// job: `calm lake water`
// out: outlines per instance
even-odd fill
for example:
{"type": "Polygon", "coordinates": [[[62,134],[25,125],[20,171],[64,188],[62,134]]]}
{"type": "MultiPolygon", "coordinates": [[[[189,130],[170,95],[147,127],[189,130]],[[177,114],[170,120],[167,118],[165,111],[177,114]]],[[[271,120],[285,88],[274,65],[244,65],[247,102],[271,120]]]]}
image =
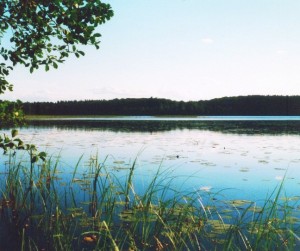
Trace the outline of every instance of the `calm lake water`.
{"type": "Polygon", "coordinates": [[[45,150],[52,156],[61,156],[60,168],[67,175],[71,174],[80,156],[85,155],[80,163],[80,171],[84,173],[88,159],[97,155],[101,161],[105,161],[106,167],[121,177],[126,175],[133,162],[137,157],[137,166],[135,176],[135,187],[137,191],[142,191],[144,186],[155,173],[160,166],[162,171],[167,170],[163,175],[167,177],[176,177],[173,181],[173,185],[178,189],[186,191],[202,190],[202,192],[213,193],[220,191],[223,196],[229,199],[245,199],[259,201],[267,198],[280,183],[285,175],[284,190],[287,196],[300,196],[300,117],[130,117],[56,118],[52,117],[35,120],[30,120],[27,126],[20,129],[20,136],[23,140],[37,145],[40,150],[45,150]]]}

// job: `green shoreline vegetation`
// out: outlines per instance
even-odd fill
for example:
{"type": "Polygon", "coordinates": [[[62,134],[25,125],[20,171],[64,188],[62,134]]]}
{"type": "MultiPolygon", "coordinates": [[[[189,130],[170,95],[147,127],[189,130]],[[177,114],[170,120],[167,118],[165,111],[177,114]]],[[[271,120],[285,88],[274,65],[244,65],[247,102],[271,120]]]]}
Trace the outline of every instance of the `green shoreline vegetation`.
{"type": "Polygon", "coordinates": [[[24,121],[24,115],[28,120],[43,119],[51,119],[61,116],[65,118],[76,118],[76,116],[84,117],[111,116],[162,116],[166,117],[170,116],[183,116],[187,117],[198,116],[300,116],[300,96],[249,96],[227,97],[201,101],[175,101],[166,99],[152,98],[100,100],[70,101],[46,102],[22,102],[18,100],[16,102],[0,100],[0,128],[7,127],[14,125],[21,125],[24,121]]]}
{"type": "Polygon", "coordinates": [[[196,101],[179,101],[157,98],[140,98],[136,99],[130,98],[124,99],[102,100],[69,101],[47,102],[25,102],[23,105],[24,111],[26,115],[78,115],[82,116],[87,115],[139,115],[143,116],[150,115],[160,115],[207,116],[216,116],[220,115],[225,116],[300,116],[300,96],[264,96],[254,95],[250,96],[226,97],[208,100],[196,101]]]}
{"type": "Polygon", "coordinates": [[[159,167],[156,173],[145,187],[143,194],[135,189],[135,172],[138,167],[136,159],[129,167],[120,163],[120,171],[127,172],[123,178],[116,177],[105,161],[101,162],[96,156],[91,157],[85,165],[84,171],[80,171],[81,157],[68,176],[59,158],[49,157],[43,160],[33,159],[30,150],[28,154],[8,152],[5,168],[1,173],[0,193],[0,240],[1,250],[191,250],[296,250],[300,248],[299,209],[299,197],[288,198],[284,196],[283,181],[261,205],[247,200],[220,200],[221,192],[213,192],[203,189],[187,192],[177,191],[174,186],[176,177],[170,176],[170,170],[164,170],[159,167]]]}

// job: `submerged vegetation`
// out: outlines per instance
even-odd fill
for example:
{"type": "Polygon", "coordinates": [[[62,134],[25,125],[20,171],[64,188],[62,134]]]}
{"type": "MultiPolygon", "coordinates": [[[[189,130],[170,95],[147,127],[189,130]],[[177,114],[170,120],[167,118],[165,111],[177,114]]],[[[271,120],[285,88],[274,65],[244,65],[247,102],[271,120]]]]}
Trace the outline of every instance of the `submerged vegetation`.
{"type": "Polygon", "coordinates": [[[144,184],[144,191],[135,190],[137,161],[133,162],[129,168],[119,167],[124,176],[114,176],[114,169],[102,162],[96,157],[91,157],[82,170],[80,167],[82,159],[68,172],[58,158],[51,157],[43,161],[34,161],[25,154],[20,158],[22,152],[7,154],[5,165],[1,171],[0,196],[0,245],[3,250],[295,250],[300,247],[299,210],[298,197],[288,198],[282,195],[284,182],[262,203],[258,203],[245,200],[224,200],[218,193],[214,193],[207,189],[199,189],[191,192],[177,191],[174,185],[174,177],[165,169],[159,168],[150,180],[144,184]]]}

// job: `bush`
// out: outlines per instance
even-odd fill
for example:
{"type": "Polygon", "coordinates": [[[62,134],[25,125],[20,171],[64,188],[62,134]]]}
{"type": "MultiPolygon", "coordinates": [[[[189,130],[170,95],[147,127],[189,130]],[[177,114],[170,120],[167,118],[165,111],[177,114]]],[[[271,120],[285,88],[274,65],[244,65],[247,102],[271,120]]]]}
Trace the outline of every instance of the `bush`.
{"type": "Polygon", "coordinates": [[[18,100],[16,102],[8,101],[4,101],[0,100],[0,128],[17,126],[23,124],[24,122],[24,114],[22,108],[22,102],[18,100]]]}

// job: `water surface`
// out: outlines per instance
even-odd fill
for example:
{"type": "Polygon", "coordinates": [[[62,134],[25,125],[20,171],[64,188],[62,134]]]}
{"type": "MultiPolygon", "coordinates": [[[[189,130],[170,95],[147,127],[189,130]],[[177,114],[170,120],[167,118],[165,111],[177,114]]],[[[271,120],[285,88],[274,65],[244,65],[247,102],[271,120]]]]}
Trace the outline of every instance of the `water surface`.
{"type": "Polygon", "coordinates": [[[161,165],[163,171],[168,169],[168,176],[176,177],[173,183],[179,189],[187,191],[203,190],[208,193],[222,191],[222,196],[231,199],[248,199],[257,201],[265,198],[272,193],[285,176],[285,191],[288,196],[297,196],[300,184],[300,117],[259,117],[224,117],[220,118],[184,117],[133,117],[77,118],[53,118],[49,119],[44,118],[29,121],[27,126],[20,129],[20,136],[24,141],[36,144],[40,150],[45,150],[52,156],[61,155],[61,167],[67,175],[71,173],[80,156],[84,154],[79,170],[84,171],[89,157],[99,156],[108,168],[117,175],[124,176],[133,162],[137,157],[136,182],[136,189],[140,192],[161,165]]]}

